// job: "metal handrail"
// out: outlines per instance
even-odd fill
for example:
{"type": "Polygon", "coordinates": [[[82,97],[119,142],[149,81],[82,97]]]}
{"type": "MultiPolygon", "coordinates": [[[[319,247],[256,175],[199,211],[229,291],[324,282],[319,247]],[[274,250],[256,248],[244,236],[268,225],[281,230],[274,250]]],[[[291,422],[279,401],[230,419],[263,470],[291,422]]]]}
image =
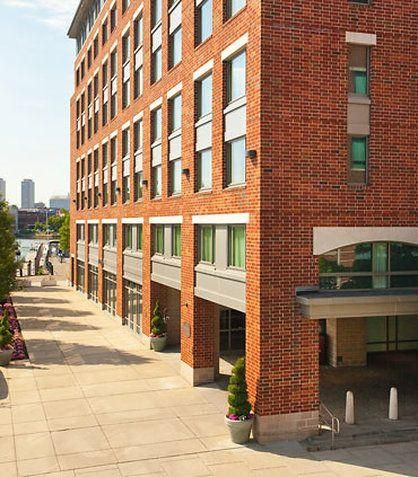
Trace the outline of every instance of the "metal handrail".
{"type": "MultiPolygon", "coordinates": [[[[321,401],[320,403],[319,416],[321,421],[330,428],[331,432],[331,449],[334,449],[335,437],[337,435],[340,433],[340,420],[335,416],[332,413],[321,401]]],[[[322,428],[320,422],[320,430],[322,428]]]]}

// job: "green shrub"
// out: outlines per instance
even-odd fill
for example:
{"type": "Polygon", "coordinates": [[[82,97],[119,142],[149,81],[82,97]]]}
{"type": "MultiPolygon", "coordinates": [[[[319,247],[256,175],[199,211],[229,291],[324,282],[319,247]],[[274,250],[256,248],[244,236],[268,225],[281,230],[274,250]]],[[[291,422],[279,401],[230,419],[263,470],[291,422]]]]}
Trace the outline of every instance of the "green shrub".
{"type": "Polygon", "coordinates": [[[249,415],[251,411],[251,406],[248,400],[245,365],[245,358],[242,357],[237,360],[232,371],[232,375],[229,382],[228,389],[229,394],[228,399],[229,406],[228,417],[237,420],[245,420],[249,415]]]}
{"type": "Polygon", "coordinates": [[[153,317],[151,321],[151,325],[152,329],[151,330],[153,335],[157,337],[162,336],[166,333],[167,329],[166,319],[164,315],[161,310],[160,306],[159,301],[157,301],[153,311],[153,317]]]}
{"type": "Polygon", "coordinates": [[[0,321],[0,349],[4,349],[5,348],[12,343],[13,337],[12,333],[10,331],[9,318],[9,314],[7,310],[6,310],[3,315],[2,319],[0,321]]]}

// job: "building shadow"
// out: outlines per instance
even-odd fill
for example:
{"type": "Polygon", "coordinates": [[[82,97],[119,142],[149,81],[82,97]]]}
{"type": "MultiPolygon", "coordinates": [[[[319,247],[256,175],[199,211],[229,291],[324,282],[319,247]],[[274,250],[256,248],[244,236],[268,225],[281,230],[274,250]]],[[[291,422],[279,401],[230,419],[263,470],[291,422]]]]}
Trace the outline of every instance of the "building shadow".
{"type": "Polygon", "coordinates": [[[0,367],[0,402],[8,397],[9,393],[8,384],[6,379],[0,367]]]}

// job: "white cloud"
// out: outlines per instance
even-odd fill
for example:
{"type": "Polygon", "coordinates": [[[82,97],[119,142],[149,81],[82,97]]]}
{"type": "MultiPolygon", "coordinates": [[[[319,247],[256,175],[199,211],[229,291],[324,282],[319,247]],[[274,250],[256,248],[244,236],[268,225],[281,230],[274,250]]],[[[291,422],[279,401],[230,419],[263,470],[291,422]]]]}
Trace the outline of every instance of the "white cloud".
{"type": "Polygon", "coordinates": [[[65,30],[69,26],[78,4],[80,0],[0,0],[3,5],[16,8],[27,11],[38,20],[56,29],[65,30]]]}

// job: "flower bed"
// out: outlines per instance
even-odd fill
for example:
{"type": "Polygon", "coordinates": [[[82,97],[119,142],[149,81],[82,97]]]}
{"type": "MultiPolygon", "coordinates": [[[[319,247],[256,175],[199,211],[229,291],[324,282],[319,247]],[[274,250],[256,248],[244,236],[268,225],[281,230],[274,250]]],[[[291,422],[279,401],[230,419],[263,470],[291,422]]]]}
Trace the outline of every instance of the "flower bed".
{"type": "Polygon", "coordinates": [[[8,310],[9,314],[9,318],[10,330],[13,334],[13,341],[12,345],[14,349],[12,360],[21,360],[28,359],[28,355],[25,342],[22,334],[21,329],[12,300],[10,297],[7,302],[0,306],[0,311],[8,310]]]}

